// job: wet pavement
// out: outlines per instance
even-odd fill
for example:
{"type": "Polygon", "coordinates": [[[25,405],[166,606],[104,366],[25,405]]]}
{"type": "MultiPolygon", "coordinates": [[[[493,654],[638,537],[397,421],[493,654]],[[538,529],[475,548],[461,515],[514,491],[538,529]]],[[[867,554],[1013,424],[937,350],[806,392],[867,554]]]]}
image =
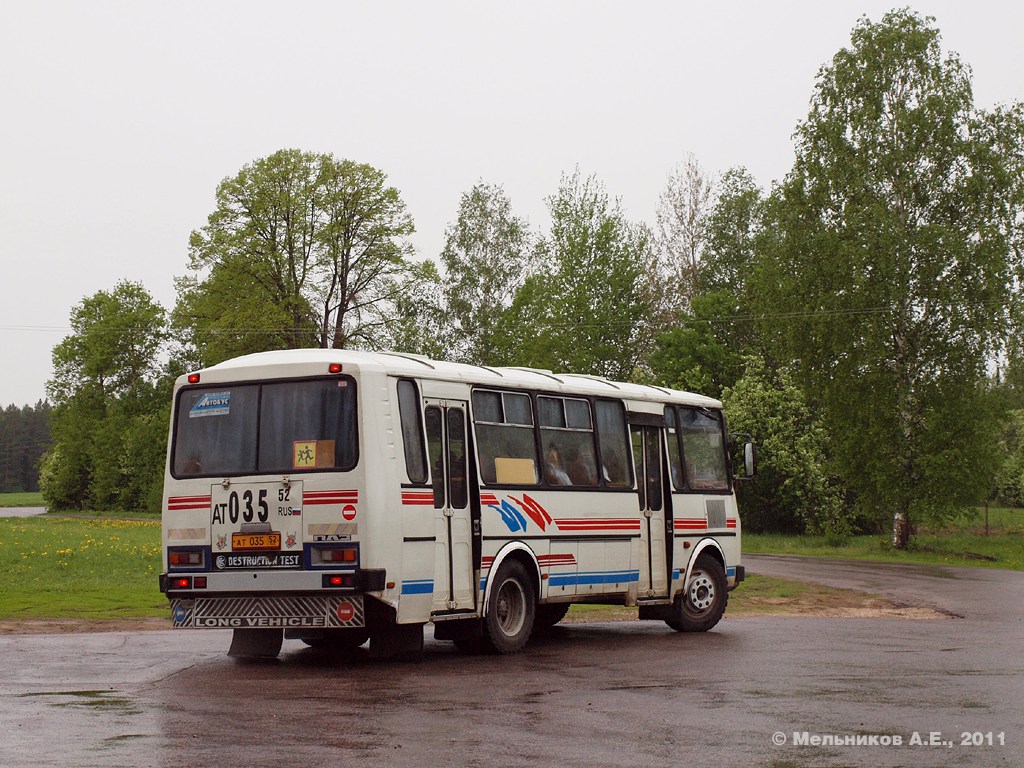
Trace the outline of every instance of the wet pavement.
{"type": "Polygon", "coordinates": [[[46,513],[47,507],[0,507],[0,517],[29,517],[42,515],[46,513]]]}
{"type": "Polygon", "coordinates": [[[328,657],[288,640],[278,662],[259,664],[236,663],[224,655],[231,635],[216,630],[0,637],[4,669],[0,682],[0,766],[248,766],[323,765],[426,766],[761,766],[775,768],[822,766],[1019,766],[1024,748],[1024,666],[1019,653],[1024,634],[1019,597],[1024,573],[907,567],[752,557],[746,563],[752,572],[785,571],[788,576],[878,585],[906,603],[927,596],[930,606],[965,617],[945,620],[766,618],[727,618],[710,634],[680,635],[659,623],[625,622],[563,625],[532,641],[524,653],[510,657],[466,657],[428,635],[422,663],[372,663],[361,649],[345,657],[328,657]]]}

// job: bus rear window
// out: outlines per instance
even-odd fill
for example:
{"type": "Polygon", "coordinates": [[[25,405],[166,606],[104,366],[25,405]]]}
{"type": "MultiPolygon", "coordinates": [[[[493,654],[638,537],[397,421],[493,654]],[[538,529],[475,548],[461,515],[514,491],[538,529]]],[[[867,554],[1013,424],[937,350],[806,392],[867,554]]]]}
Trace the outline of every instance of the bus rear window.
{"type": "Polygon", "coordinates": [[[173,475],[178,477],[334,470],[352,470],[357,460],[355,383],[346,377],[322,380],[294,381],[183,390],[178,398],[172,459],[173,475]]]}
{"type": "Polygon", "coordinates": [[[173,458],[173,474],[178,477],[209,475],[247,474],[256,471],[256,450],[258,385],[183,390],[178,397],[173,458]]]}

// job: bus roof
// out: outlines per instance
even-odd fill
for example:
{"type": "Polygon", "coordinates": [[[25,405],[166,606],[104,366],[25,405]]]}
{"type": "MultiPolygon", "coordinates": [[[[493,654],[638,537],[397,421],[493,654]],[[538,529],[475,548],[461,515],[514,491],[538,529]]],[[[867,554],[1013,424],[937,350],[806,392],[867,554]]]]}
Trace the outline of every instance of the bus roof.
{"type": "MultiPolygon", "coordinates": [[[[645,401],[662,402],[669,401],[710,408],[721,408],[721,401],[698,394],[657,386],[615,381],[593,375],[555,372],[525,367],[492,367],[434,360],[423,356],[397,352],[373,352],[331,349],[291,349],[256,353],[233,358],[197,372],[202,383],[219,383],[325,375],[331,363],[340,363],[344,372],[375,372],[402,377],[464,382],[472,385],[544,390],[566,394],[570,393],[645,401]]],[[[178,379],[178,386],[185,384],[188,378],[184,376],[178,379]]]]}

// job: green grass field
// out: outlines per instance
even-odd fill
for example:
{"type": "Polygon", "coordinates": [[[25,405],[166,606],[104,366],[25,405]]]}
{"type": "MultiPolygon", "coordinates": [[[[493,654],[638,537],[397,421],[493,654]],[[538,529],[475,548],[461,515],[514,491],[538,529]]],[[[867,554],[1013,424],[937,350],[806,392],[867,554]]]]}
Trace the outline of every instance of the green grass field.
{"type": "Polygon", "coordinates": [[[744,533],[742,545],[745,553],[810,555],[898,562],[989,567],[1024,571],[1024,509],[993,508],[989,510],[988,535],[985,531],[984,510],[978,509],[962,519],[940,528],[922,527],[912,538],[908,551],[902,552],[893,549],[889,536],[855,536],[842,546],[830,546],[823,537],[801,535],[755,534],[744,533]]]}
{"type": "Polygon", "coordinates": [[[38,492],[26,492],[22,493],[6,493],[0,494],[0,508],[25,507],[42,507],[46,505],[43,499],[42,494],[38,492]]]}
{"type": "Polygon", "coordinates": [[[0,518],[0,579],[4,585],[0,592],[0,620],[53,618],[116,619],[168,615],[167,601],[158,589],[158,575],[160,571],[160,523],[105,519],[85,520],[39,517],[30,519],[0,518]]]}

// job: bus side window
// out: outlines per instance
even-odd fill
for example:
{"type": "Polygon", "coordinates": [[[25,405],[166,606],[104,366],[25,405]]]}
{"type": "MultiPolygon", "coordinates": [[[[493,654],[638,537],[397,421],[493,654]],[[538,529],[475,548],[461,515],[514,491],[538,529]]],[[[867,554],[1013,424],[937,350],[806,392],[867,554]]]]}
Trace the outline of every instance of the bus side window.
{"type": "Polygon", "coordinates": [[[675,407],[666,405],[665,412],[666,435],[669,457],[671,481],[675,490],[683,490],[685,485],[683,471],[682,457],[680,449],[680,437],[678,427],[678,421],[675,407]]]}
{"type": "Polygon", "coordinates": [[[413,381],[405,379],[398,381],[397,387],[401,428],[407,471],[410,481],[414,483],[426,483],[428,475],[423,443],[421,416],[417,387],[413,381]]]}
{"type": "Polygon", "coordinates": [[[442,510],[445,506],[445,472],[443,434],[441,409],[435,406],[428,406],[425,413],[427,444],[429,456],[435,508],[442,510]]]}
{"type": "Polygon", "coordinates": [[[596,400],[595,407],[597,434],[600,446],[600,455],[603,479],[607,486],[621,488],[630,487],[628,439],[624,410],[621,403],[602,400],[596,400]]]}
{"type": "Polygon", "coordinates": [[[481,478],[487,484],[524,485],[537,485],[540,481],[531,402],[527,394],[482,390],[475,390],[472,395],[473,415],[481,478]]]}
{"type": "Polygon", "coordinates": [[[448,422],[448,450],[450,506],[455,509],[464,509],[468,503],[465,415],[461,409],[452,409],[447,412],[448,422]]]}
{"type": "Polygon", "coordinates": [[[720,412],[715,412],[692,408],[680,408],[679,416],[686,481],[688,488],[696,490],[728,491],[730,487],[725,452],[724,432],[720,412]]]}

